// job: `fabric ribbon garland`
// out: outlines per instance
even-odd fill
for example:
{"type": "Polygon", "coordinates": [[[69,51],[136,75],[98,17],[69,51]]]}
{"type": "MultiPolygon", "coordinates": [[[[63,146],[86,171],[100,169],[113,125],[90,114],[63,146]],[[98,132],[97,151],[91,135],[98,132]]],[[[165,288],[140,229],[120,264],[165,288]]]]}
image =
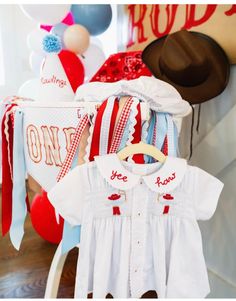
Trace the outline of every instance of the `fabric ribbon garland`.
{"type": "MultiPolygon", "coordinates": [[[[117,98],[113,97],[111,97],[103,102],[98,111],[95,122],[90,151],[89,161],[93,161],[95,156],[105,154],[109,152],[117,152],[121,145],[125,143],[123,135],[129,125],[129,121],[132,105],[136,99],[131,97],[127,100],[123,108],[115,130],[115,123],[119,107],[117,98]]],[[[172,118],[169,114],[161,113],[153,113],[151,119],[147,137],[147,141],[149,141],[156,145],[158,145],[161,150],[165,144],[166,151],[170,150],[174,154],[174,143],[172,139],[174,126],[172,118]],[[170,135],[170,146],[167,138],[170,135]]],[[[81,225],[73,227],[66,222],[64,222],[62,245],[62,253],[68,252],[72,248],[78,244],[80,240],[80,235],[81,225]]],[[[142,126],[140,101],[138,100],[135,104],[136,109],[135,118],[136,122],[134,126],[133,134],[131,143],[136,143],[141,141],[142,133],[142,126]]],[[[69,150],[70,156],[74,157],[74,166],[77,165],[75,153],[77,148],[77,154],[78,152],[79,141],[77,138],[75,143],[74,141],[74,146],[69,150]]],[[[144,156],[139,154],[133,156],[134,163],[145,163],[144,156]]],[[[67,165],[66,174],[69,170],[71,165],[71,160],[67,165]]],[[[125,140],[127,140],[127,135],[125,135],[125,140]]]]}
{"type": "MultiPolygon", "coordinates": [[[[100,107],[96,117],[92,140],[91,143],[91,150],[89,158],[91,162],[94,158],[94,156],[104,153],[104,154],[109,151],[107,150],[115,147],[114,141],[118,142],[119,139],[121,139],[123,129],[122,125],[125,126],[127,122],[130,111],[130,103],[126,104],[125,109],[123,109],[120,117],[122,121],[118,122],[119,126],[119,135],[115,135],[115,140],[112,139],[114,133],[115,123],[119,107],[118,100],[117,98],[112,97],[105,101],[104,101],[100,107]],[[103,139],[106,139],[107,142],[102,144],[99,142],[103,139]],[[109,127],[107,124],[108,119],[110,122],[109,127]],[[125,115],[125,119],[121,118],[123,115],[125,115]],[[106,129],[104,128],[106,125],[106,129]]],[[[62,241],[62,254],[66,253],[74,247],[80,242],[80,236],[81,226],[72,226],[64,220],[63,234],[62,241]]],[[[64,161],[61,171],[63,169],[64,169],[63,175],[65,175],[69,170],[77,165],[76,157],[76,151],[78,155],[78,150],[80,138],[75,133],[72,143],[75,146],[71,146],[67,154],[69,158],[74,158],[74,160],[71,167],[71,161],[64,161]],[[63,167],[65,164],[65,169],[63,167]]],[[[80,126],[78,124],[78,129],[80,126]]],[[[62,174],[62,171],[59,172],[62,174]]],[[[62,177],[58,177],[58,179],[62,177]]]]}
{"type": "Polygon", "coordinates": [[[1,128],[2,142],[2,235],[4,236],[9,231],[11,223],[12,217],[12,197],[13,181],[12,176],[13,154],[13,125],[12,120],[10,116],[14,109],[14,104],[8,106],[3,117],[2,122],[1,128]]]}
{"type": "Polygon", "coordinates": [[[79,145],[80,140],[82,136],[83,132],[89,121],[88,115],[86,114],[85,114],[80,121],[77,127],[69,150],[64,161],[59,173],[57,177],[57,181],[59,181],[67,174],[71,167],[71,165],[77,149],[79,145]]]}
{"type": "Polygon", "coordinates": [[[24,138],[23,127],[23,112],[18,108],[15,113],[14,124],[13,159],[13,191],[12,198],[13,196],[12,211],[12,221],[10,229],[10,236],[13,246],[18,250],[19,250],[24,233],[24,224],[27,213],[27,207],[29,211],[29,205],[27,195],[25,182],[26,170],[26,166],[25,162],[23,142],[24,138]]]}
{"type": "MultiPolygon", "coordinates": [[[[7,102],[5,109],[5,113],[3,115],[1,127],[2,145],[2,232],[3,236],[9,232],[12,222],[12,209],[13,211],[12,204],[13,200],[14,178],[14,162],[17,161],[18,159],[18,153],[15,161],[14,160],[14,142],[15,136],[14,113],[16,109],[17,105],[16,103],[11,103],[7,102]]],[[[29,212],[29,204],[27,196],[26,199],[26,204],[29,212]]],[[[23,145],[22,140],[20,145],[23,145]]],[[[25,180],[25,173],[23,179],[25,180]]],[[[25,185],[25,182],[24,183],[21,185],[25,185]]]]}
{"type": "Polygon", "coordinates": [[[134,100],[131,96],[126,102],[123,107],[121,113],[119,120],[117,124],[112,142],[109,152],[110,153],[116,153],[118,149],[121,142],[124,131],[130,115],[131,106],[132,106],[134,100]]]}
{"type": "Polygon", "coordinates": [[[101,121],[101,125],[99,147],[99,155],[104,155],[108,153],[109,148],[109,144],[111,144],[110,140],[112,136],[115,124],[115,120],[113,119],[112,121],[112,117],[116,117],[118,110],[119,105],[116,97],[113,96],[108,98],[105,110],[104,111],[103,116],[101,121]]]}
{"type": "Polygon", "coordinates": [[[103,102],[100,107],[97,114],[93,131],[92,136],[90,152],[89,161],[93,161],[95,156],[105,154],[107,153],[111,146],[112,140],[115,124],[116,119],[119,108],[118,99],[113,96],[103,102]]]}
{"type": "Polygon", "coordinates": [[[132,140],[133,140],[133,136],[135,129],[136,120],[136,116],[138,112],[137,107],[139,100],[135,98],[133,98],[133,102],[130,108],[130,112],[129,117],[125,126],[121,141],[119,147],[117,151],[118,151],[124,148],[125,146],[130,145],[132,140]]]}
{"type": "MultiPolygon", "coordinates": [[[[64,220],[63,230],[61,246],[61,250],[62,254],[65,254],[78,244],[79,244],[80,240],[81,229],[81,225],[75,226],[70,225],[67,221],[64,220]]],[[[78,150],[77,148],[74,158],[72,162],[71,169],[75,168],[77,166],[78,150]]]]}
{"type": "Polygon", "coordinates": [[[176,143],[175,134],[176,133],[174,129],[175,126],[172,117],[170,116],[171,115],[166,113],[165,115],[167,127],[167,136],[168,152],[167,151],[168,156],[176,157],[177,153],[177,146],[174,144],[176,143]]]}
{"type": "MultiPolygon", "coordinates": [[[[141,111],[141,106],[139,101],[137,108],[138,110],[138,114],[136,116],[136,122],[134,134],[132,142],[132,144],[139,143],[141,140],[142,132],[142,128],[141,111]]],[[[136,154],[134,155],[133,155],[132,159],[135,163],[142,164],[145,162],[144,159],[144,155],[142,154],[136,154]]]]}
{"type": "MultiPolygon", "coordinates": [[[[70,148],[67,154],[59,173],[57,177],[57,181],[60,181],[69,171],[69,170],[77,165],[77,158],[79,143],[83,134],[84,130],[89,122],[89,118],[88,114],[85,114],[80,121],[76,129],[70,148]]],[[[70,250],[80,242],[80,233],[81,227],[80,225],[72,227],[68,222],[64,221],[63,229],[62,244],[62,255],[70,250]]]]}

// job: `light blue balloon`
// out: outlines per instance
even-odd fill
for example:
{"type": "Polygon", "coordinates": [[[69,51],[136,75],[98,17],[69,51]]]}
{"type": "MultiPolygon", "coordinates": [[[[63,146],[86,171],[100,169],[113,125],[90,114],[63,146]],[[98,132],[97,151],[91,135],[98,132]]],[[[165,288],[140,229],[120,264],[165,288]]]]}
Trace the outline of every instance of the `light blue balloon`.
{"type": "Polygon", "coordinates": [[[59,37],[61,41],[62,46],[63,50],[65,47],[63,39],[63,36],[65,31],[69,26],[63,23],[59,23],[55,25],[55,27],[54,25],[50,31],[50,33],[59,37]]]}
{"type": "Polygon", "coordinates": [[[74,20],[75,23],[78,24],[82,25],[87,28],[87,29],[92,36],[95,36],[100,34],[104,32],[109,26],[111,22],[112,16],[112,12],[111,5],[83,5],[73,4],[71,7],[71,12],[73,16],[74,20]]]}
{"type": "Polygon", "coordinates": [[[68,27],[69,26],[63,23],[58,23],[57,25],[53,26],[50,32],[51,33],[58,36],[62,39],[64,34],[64,32],[68,27]]]}

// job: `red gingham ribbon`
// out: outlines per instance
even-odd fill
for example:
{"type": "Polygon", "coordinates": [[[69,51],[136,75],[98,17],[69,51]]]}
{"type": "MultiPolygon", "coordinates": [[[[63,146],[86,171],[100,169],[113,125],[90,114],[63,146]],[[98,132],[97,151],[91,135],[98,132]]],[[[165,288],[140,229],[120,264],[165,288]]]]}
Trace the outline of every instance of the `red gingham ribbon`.
{"type": "Polygon", "coordinates": [[[120,144],[125,127],[127,122],[129,118],[131,106],[133,102],[133,100],[131,96],[126,102],[122,110],[121,115],[118,122],[117,126],[115,130],[115,134],[113,139],[109,153],[116,153],[120,144]]]}
{"type": "Polygon", "coordinates": [[[69,150],[64,161],[59,173],[57,177],[57,181],[59,181],[67,174],[70,169],[73,159],[77,149],[82,135],[85,128],[89,121],[88,114],[84,115],[86,116],[83,116],[79,123],[77,127],[69,150]]]}
{"type": "Polygon", "coordinates": [[[163,152],[166,157],[168,154],[168,139],[167,134],[164,140],[163,148],[163,152]]]}

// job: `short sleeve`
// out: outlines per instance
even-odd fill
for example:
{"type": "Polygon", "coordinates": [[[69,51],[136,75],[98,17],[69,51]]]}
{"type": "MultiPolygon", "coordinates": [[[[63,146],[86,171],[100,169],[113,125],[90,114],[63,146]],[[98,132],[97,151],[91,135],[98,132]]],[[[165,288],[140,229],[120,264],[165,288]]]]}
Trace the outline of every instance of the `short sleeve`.
{"type": "Polygon", "coordinates": [[[201,169],[196,167],[194,167],[195,172],[194,195],[193,199],[194,199],[195,204],[196,216],[197,220],[207,220],[211,218],[214,213],[216,209],[219,198],[224,185],[220,180],[201,169]]]}
{"type": "Polygon", "coordinates": [[[81,224],[82,209],[84,202],[86,187],[86,175],[84,165],[80,165],[82,166],[78,166],[71,171],[50,190],[48,194],[48,198],[51,203],[59,214],[68,222],[72,225],[77,225],[81,224]]]}

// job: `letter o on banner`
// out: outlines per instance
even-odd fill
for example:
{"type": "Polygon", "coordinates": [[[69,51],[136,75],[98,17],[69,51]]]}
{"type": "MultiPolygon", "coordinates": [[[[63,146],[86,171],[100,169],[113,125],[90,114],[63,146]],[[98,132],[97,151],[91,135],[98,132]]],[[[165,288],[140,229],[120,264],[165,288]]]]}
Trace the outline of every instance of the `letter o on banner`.
{"type": "Polygon", "coordinates": [[[28,126],[26,131],[27,141],[28,150],[30,158],[36,163],[39,163],[42,159],[42,154],[40,138],[39,133],[36,127],[32,124],[28,126]]]}

